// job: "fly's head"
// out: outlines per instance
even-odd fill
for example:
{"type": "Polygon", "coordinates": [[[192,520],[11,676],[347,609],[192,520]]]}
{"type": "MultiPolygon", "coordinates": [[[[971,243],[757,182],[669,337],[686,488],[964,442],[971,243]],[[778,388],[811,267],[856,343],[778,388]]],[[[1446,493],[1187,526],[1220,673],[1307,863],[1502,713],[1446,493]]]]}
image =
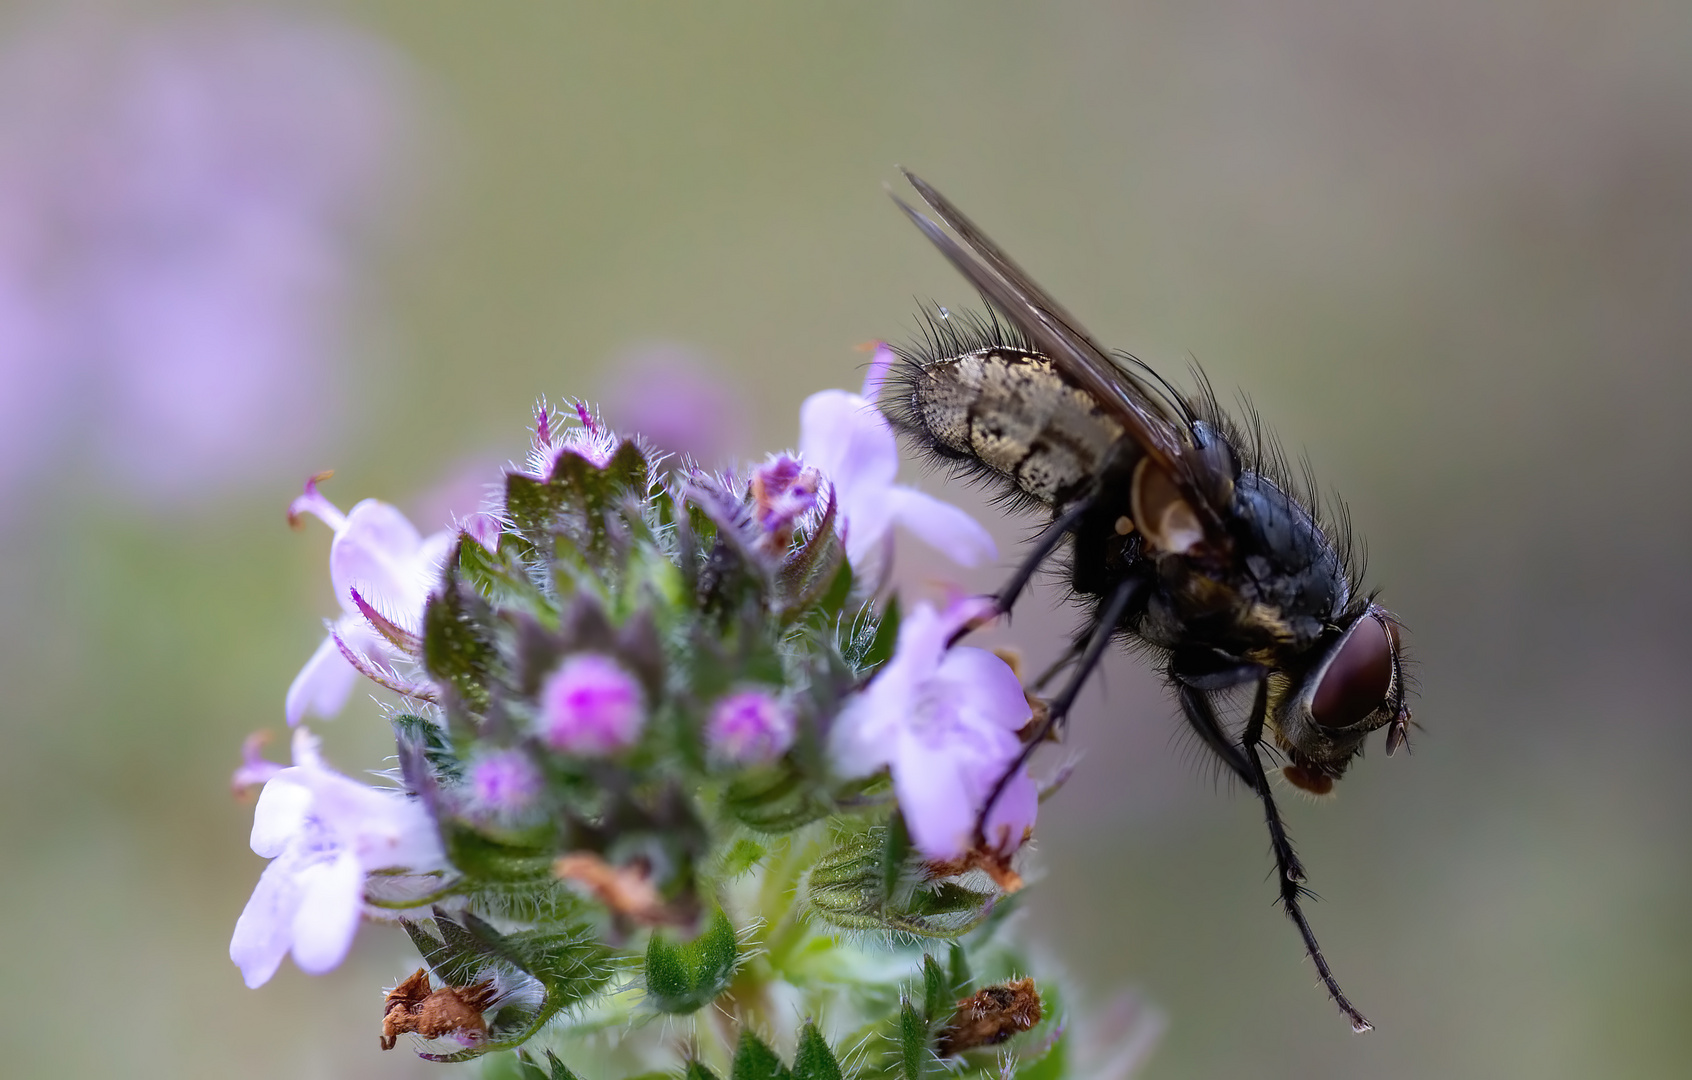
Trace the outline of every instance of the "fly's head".
{"type": "Polygon", "coordinates": [[[1282,774],[1291,784],[1316,795],[1325,795],[1361,749],[1364,738],[1376,729],[1387,728],[1386,748],[1389,756],[1405,743],[1411,715],[1406,702],[1404,663],[1398,623],[1391,613],[1371,602],[1349,623],[1326,635],[1310,651],[1311,663],[1279,680],[1269,715],[1289,761],[1282,774]]]}

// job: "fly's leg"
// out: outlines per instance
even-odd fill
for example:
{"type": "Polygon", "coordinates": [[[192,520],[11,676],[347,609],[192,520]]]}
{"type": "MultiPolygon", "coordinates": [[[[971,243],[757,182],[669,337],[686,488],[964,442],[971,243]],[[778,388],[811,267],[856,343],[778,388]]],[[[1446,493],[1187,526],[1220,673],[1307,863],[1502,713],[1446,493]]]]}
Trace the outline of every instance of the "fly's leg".
{"type": "Polygon", "coordinates": [[[1313,931],[1301,908],[1301,899],[1308,894],[1304,887],[1305,875],[1277,809],[1259,754],[1268,703],[1268,682],[1259,681],[1250,717],[1239,748],[1243,753],[1248,770],[1246,778],[1262,801],[1276,861],[1281,903],[1288,916],[1296,925],[1302,937],[1307,951],[1330,997],[1352,1024],[1354,1031],[1361,1032],[1372,1030],[1372,1025],[1345,996],[1321,951],[1313,931]]]}
{"type": "Polygon", "coordinates": [[[1097,665],[1124,615],[1134,601],[1145,589],[1144,581],[1136,577],[1126,579],[1118,584],[1099,613],[1086,646],[1062,690],[1051,700],[1044,720],[1024,745],[1016,758],[995,783],[977,819],[976,830],[978,839],[985,837],[985,824],[1012,777],[1027,764],[1035,752],[1065,718],[1082,686],[1097,665]]]}
{"type": "MultiPolygon", "coordinates": [[[[1008,613],[1037,570],[1075,527],[1093,503],[1089,497],[1075,502],[1049,524],[1034,541],[1021,564],[992,598],[997,613],[1008,613]]],[[[949,647],[973,628],[966,625],[955,632],[947,643],[949,647]]]]}
{"type": "Polygon", "coordinates": [[[1216,713],[1209,694],[1177,681],[1175,687],[1184,718],[1211,751],[1215,754],[1255,792],[1260,790],[1250,765],[1240,746],[1236,745],[1226,731],[1216,713]]]}

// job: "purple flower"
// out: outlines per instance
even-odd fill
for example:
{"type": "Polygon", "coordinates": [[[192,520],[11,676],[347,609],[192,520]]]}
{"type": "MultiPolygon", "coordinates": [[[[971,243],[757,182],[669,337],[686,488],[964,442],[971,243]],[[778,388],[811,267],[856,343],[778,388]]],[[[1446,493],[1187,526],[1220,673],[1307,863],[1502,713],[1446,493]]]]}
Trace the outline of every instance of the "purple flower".
{"type": "Polygon", "coordinates": [[[260,788],[285,768],[263,757],[263,748],[271,739],[270,731],[258,731],[249,735],[242,743],[242,763],[233,773],[231,779],[232,791],[238,796],[247,795],[253,788],[260,788]]]}
{"type": "Polygon", "coordinates": [[[801,407],[800,453],[805,462],[820,469],[833,486],[840,513],[848,558],[854,567],[861,567],[884,547],[894,525],[901,525],[962,566],[971,566],[997,559],[996,546],[983,527],[960,509],[914,489],[893,483],[899,463],[895,433],[871,401],[892,355],[883,345],[878,352],[862,395],[840,390],[822,391],[809,397],[801,407]]]}
{"type": "Polygon", "coordinates": [[[342,650],[342,646],[355,654],[397,656],[399,651],[359,607],[360,598],[395,627],[414,635],[420,628],[423,609],[454,536],[445,530],[425,538],[394,506],[372,499],[362,500],[345,515],[317,491],[315,477],[289,508],[290,522],[306,512],[316,516],[336,532],[330,548],[330,577],[343,611],[328,636],[297,675],[286,694],[285,712],[289,725],[297,725],[308,712],[331,718],[346,704],[359,675],[342,650]]]}
{"type": "Polygon", "coordinates": [[[607,756],[633,746],[639,739],[646,719],[643,695],[638,681],[611,658],[597,653],[583,653],[570,656],[559,669],[548,677],[541,688],[538,735],[555,750],[579,756],[607,756]]]}
{"type": "Polygon", "coordinates": [[[749,689],[732,693],[719,700],[713,708],[705,729],[708,752],[716,759],[735,764],[760,764],[776,760],[791,746],[795,733],[795,719],[791,709],[782,701],[764,690],[749,689]]]}
{"type": "Polygon", "coordinates": [[[473,816],[505,823],[515,823],[529,816],[538,805],[544,789],[544,776],[526,753],[518,749],[501,749],[474,753],[466,769],[468,809],[473,816]]]}
{"type": "Polygon", "coordinates": [[[606,414],[624,431],[635,432],[660,451],[685,455],[707,464],[718,461],[730,450],[745,426],[741,396],[705,357],[687,345],[661,342],[637,345],[620,352],[604,369],[614,374],[602,398],[606,414]]]}
{"type": "MultiPolygon", "coordinates": [[[[987,651],[969,647],[945,648],[953,631],[984,614],[988,600],[977,599],[953,604],[944,614],[923,603],[908,611],[900,628],[895,655],[839,713],[830,734],[829,750],[836,768],[844,776],[865,776],[885,766],[891,769],[896,795],[915,846],[930,860],[958,859],[976,847],[975,822],[989,793],[1022,748],[1017,734],[1033,713],[1009,664],[987,651]]],[[[986,847],[1001,855],[1015,851],[1034,824],[1038,790],[1024,769],[1008,783],[984,827],[986,847]]]]}
{"type": "Polygon", "coordinates": [[[791,542],[796,520],[816,507],[821,477],[817,468],[803,465],[790,454],[772,455],[752,471],[748,491],[753,501],[755,519],[763,532],[767,549],[780,552],[791,542]]]}
{"type": "Polygon", "coordinates": [[[372,788],[328,769],[319,756],[316,738],[303,728],[296,730],[293,743],[294,766],[277,771],[266,784],[255,807],[251,846],[255,853],[271,859],[235,927],[229,952],[250,988],[267,983],[290,951],[301,970],[318,975],[337,966],[348,952],[363,910],[363,885],[369,872],[385,869],[424,871],[441,868],[444,858],[434,822],[422,804],[396,790],[372,788]]]}
{"type": "MultiPolygon", "coordinates": [[[[409,90],[396,58],[376,41],[332,20],[278,10],[187,14],[143,24],[119,17],[45,19],[11,39],[0,53],[0,421],[15,418],[36,429],[26,448],[62,456],[67,447],[88,447],[113,487],[142,499],[200,498],[321,441],[336,419],[335,368],[343,350],[360,240],[399,200],[390,191],[406,135],[409,90]]],[[[16,435],[0,423],[0,449],[16,435]]]]}

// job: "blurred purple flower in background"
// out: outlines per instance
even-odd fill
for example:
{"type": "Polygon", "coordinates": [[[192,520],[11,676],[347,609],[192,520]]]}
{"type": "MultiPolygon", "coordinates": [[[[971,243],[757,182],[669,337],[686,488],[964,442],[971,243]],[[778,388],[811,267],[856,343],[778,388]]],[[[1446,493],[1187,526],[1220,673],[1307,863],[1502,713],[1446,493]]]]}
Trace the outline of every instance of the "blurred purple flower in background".
{"type": "Polygon", "coordinates": [[[144,503],[206,497],[261,470],[287,466],[296,449],[321,447],[338,409],[334,366],[343,356],[357,249],[388,205],[401,147],[410,141],[407,79],[396,57],[377,41],[319,15],[251,10],[183,13],[148,23],[88,16],[27,26],[0,55],[0,463],[0,483],[17,484],[48,461],[80,450],[93,458],[70,463],[91,468],[144,503]]]}
{"type": "Polygon", "coordinates": [[[662,452],[686,455],[707,466],[716,465],[737,449],[736,442],[746,427],[742,395],[736,392],[732,381],[700,351],[679,343],[661,342],[631,346],[613,357],[607,369],[611,373],[601,399],[605,415],[618,429],[639,434],[662,452]]]}
{"type": "MultiPolygon", "coordinates": [[[[1018,734],[1033,713],[1015,673],[1003,659],[983,649],[945,646],[955,630],[992,613],[991,600],[978,597],[957,601],[942,612],[925,603],[913,606],[900,625],[895,655],[841,711],[830,734],[830,753],[837,769],[845,776],[867,775],[886,765],[891,771],[896,795],[914,845],[929,859],[945,861],[965,856],[975,845],[975,821],[991,790],[1022,749],[1018,734]]],[[[1037,787],[1023,768],[1011,780],[984,825],[988,850],[1004,856],[1016,851],[1034,825],[1038,801],[1037,787]]]]}
{"type": "Polygon", "coordinates": [[[349,950],[363,910],[363,891],[366,874],[379,869],[433,870],[444,860],[433,818],[421,803],[396,790],[370,787],[327,768],[318,753],[318,740],[304,728],[296,730],[293,741],[294,766],[273,773],[255,805],[251,844],[253,852],[271,859],[236,924],[229,952],[250,988],[267,983],[290,950],[301,970],[318,975],[337,966],[349,950]]]}

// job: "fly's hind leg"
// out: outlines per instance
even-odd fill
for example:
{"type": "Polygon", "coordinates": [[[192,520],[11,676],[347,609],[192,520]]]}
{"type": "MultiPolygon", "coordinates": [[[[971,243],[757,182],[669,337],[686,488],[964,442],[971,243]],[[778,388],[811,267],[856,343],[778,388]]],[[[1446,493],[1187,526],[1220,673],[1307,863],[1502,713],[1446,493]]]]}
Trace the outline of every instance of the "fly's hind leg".
{"type": "Polygon", "coordinates": [[[1050,701],[1047,714],[1039,726],[1025,742],[1018,756],[995,783],[977,819],[977,837],[983,837],[985,824],[1012,777],[1025,766],[1039,747],[1066,717],[1085,681],[1096,667],[1124,615],[1134,601],[1145,592],[1145,583],[1141,578],[1125,578],[1118,584],[1102,608],[1082,651],[1063,689],[1050,701]]]}
{"type": "MultiPolygon", "coordinates": [[[[1093,502],[1089,498],[1075,501],[1052,521],[1036,538],[1023,560],[1005,583],[993,596],[994,609],[1000,614],[1009,613],[1016,601],[1035,573],[1059,546],[1067,535],[1073,531],[1093,502]]],[[[946,644],[952,645],[972,628],[966,625],[954,633],[946,644]]]]}
{"type": "Polygon", "coordinates": [[[1246,777],[1262,803],[1276,861],[1281,903],[1288,916],[1298,928],[1310,957],[1327,992],[1357,1032],[1369,1031],[1373,1026],[1345,996],[1322,953],[1313,931],[1302,910],[1301,901],[1308,893],[1303,884],[1305,875],[1277,809],[1259,754],[1268,704],[1268,680],[1261,680],[1258,684],[1249,721],[1238,749],[1245,759],[1246,777]]]}

